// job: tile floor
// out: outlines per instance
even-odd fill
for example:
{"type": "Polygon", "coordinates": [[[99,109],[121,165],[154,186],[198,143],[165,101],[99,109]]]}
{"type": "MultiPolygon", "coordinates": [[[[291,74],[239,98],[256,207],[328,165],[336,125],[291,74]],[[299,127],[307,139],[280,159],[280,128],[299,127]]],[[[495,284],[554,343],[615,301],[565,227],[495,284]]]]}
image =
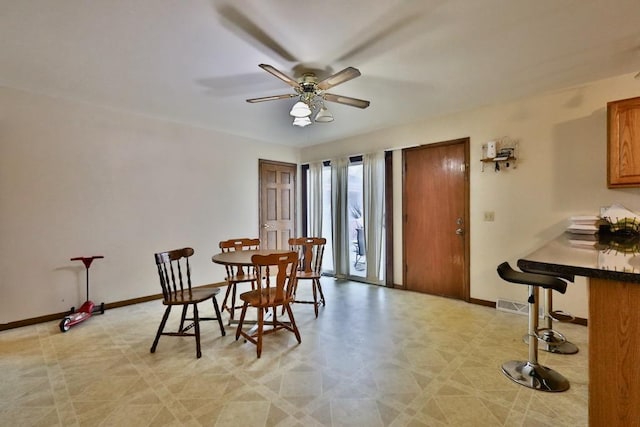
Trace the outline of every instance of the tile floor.
{"type": "MultiPolygon", "coordinates": [[[[565,356],[540,352],[540,362],[561,372],[572,383],[569,391],[562,393],[536,392],[509,381],[499,370],[505,360],[527,358],[527,346],[520,340],[526,329],[527,317],[454,300],[351,282],[323,279],[327,305],[315,319],[311,305],[294,305],[294,310],[303,340],[299,346],[292,333],[282,332],[265,337],[262,359],[257,359],[253,344],[235,340],[233,327],[221,338],[216,322],[203,323],[203,357],[196,360],[194,339],[162,337],[155,355],[148,352],[164,308],[159,300],[111,310],[61,334],[56,321],[0,332],[0,426],[452,426],[587,426],[587,327],[563,323],[557,327],[581,348],[577,355],[565,356]]],[[[214,310],[207,303],[201,311],[214,310]]]]}

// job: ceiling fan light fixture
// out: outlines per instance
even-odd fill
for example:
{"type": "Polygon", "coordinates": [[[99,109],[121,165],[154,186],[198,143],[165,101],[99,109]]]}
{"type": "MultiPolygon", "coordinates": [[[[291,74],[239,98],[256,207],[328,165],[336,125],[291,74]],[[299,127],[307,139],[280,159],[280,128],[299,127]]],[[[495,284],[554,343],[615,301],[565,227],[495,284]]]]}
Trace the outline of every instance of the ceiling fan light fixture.
{"type": "Polygon", "coordinates": [[[306,117],[298,117],[294,118],[292,125],[300,127],[305,127],[311,124],[312,124],[311,120],[308,116],[306,117]]]}
{"type": "Polygon", "coordinates": [[[315,117],[315,122],[324,123],[326,123],[334,121],[334,118],[331,112],[323,105],[319,110],[316,116],[315,117]]]}
{"type": "Polygon", "coordinates": [[[295,103],[290,112],[290,115],[297,118],[308,118],[311,114],[312,112],[308,105],[302,101],[299,101],[295,103]]]}

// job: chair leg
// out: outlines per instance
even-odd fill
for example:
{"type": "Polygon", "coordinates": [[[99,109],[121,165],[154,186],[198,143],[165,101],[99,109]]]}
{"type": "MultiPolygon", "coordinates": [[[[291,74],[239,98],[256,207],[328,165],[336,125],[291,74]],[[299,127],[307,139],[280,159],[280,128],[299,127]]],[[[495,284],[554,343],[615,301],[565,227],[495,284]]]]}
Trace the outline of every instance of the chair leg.
{"type": "Polygon", "coordinates": [[[169,316],[172,306],[168,305],[166,308],[164,313],[156,335],[151,348],[150,351],[151,353],[155,353],[156,348],[165,326],[169,316]]]}
{"type": "MultiPolygon", "coordinates": [[[[264,325],[264,310],[261,306],[258,310],[257,329],[256,346],[257,344],[257,357],[260,358],[262,350],[262,345],[264,325]]],[[[274,317],[276,311],[274,308],[274,317]]]]}
{"type": "Polygon", "coordinates": [[[212,300],[218,323],[221,331],[221,335],[225,337],[226,333],[222,320],[221,315],[221,311],[218,305],[217,300],[215,294],[212,298],[212,300]]]}
{"type": "Polygon", "coordinates": [[[234,318],[236,305],[236,299],[237,285],[238,284],[234,283],[231,292],[231,305],[228,309],[230,314],[230,323],[234,318]]]}
{"type": "Polygon", "coordinates": [[[322,288],[320,281],[320,279],[316,279],[316,284],[320,297],[320,302],[324,307],[325,305],[325,298],[323,293],[322,288]]]}
{"type": "Polygon", "coordinates": [[[238,325],[236,331],[236,338],[235,336],[236,341],[238,340],[241,334],[242,329],[245,316],[248,305],[249,304],[245,302],[242,308],[242,309],[238,325]]]}
{"type": "Polygon", "coordinates": [[[300,342],[301,344],[301,337],[294,318],[292,310],[289,304],[285,304],[284,306],[288,314],[290,323],[294,333],[299,344],[300,342]]]}
{"type": "Polygon", "coordinates": [[[199,322],[199,316],[198,311],[197,304],[193,303],[193,319],[195,332],[196,346],[196,351],[197,359],[201,357],[200,331],[199,322]]]}
{"type": "Polygon", "coordinates": [[[225,295],[222,302],[222,310],[226,310],[225,309],[231,313],[227,304],[230,293],[232,288],[234,284],[233,283],[229,283],[226,290],[225,295]]]}
{"type": "Polygon", "coordinates": [[[181,320],[180,322],[179,331],[181,334],[184,330],[184,324],[186,319],[187,313],[188,305],[183,305],[182,308],[181,320]]]}
{"type": "Polygon", "coordinates": [[[319,301],[318,303],[317,293],[316,280],[312,278],[312,285],[313,303],[315,316],[317,319],[318,315],[318,309],[319,301]]]}

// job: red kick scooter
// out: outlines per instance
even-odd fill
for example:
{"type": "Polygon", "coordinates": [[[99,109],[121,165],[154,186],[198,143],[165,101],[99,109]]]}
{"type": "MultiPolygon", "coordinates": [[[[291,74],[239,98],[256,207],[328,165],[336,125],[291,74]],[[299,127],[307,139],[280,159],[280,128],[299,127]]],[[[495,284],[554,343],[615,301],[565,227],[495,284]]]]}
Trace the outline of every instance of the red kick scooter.
{"type": "Polygon", "coordinates": [[[101,259],[105,256],[93,256],[89,257],[76,257],[69,260],[74,261],[80,260],[84,263],[86,270],[86,291],[87,299],[76,312],[75,307],[71,307],[70,314],[66,316],[60,321],[59,325],[61,332],[65,332],[69,330],[71,326],[73,326],[91,317],[95,313],[104,314],[104,302],[100,303],[100,307],[96,308],[94,302],[89,300],[89,268],[94,259],[101,259]]]}

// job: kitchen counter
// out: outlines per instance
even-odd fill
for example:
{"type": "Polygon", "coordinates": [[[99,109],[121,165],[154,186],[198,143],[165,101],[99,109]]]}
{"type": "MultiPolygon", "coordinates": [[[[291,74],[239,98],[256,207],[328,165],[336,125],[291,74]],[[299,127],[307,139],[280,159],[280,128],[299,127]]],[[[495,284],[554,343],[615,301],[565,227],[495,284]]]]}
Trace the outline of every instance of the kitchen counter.
{"type": "Polygon", "coordinates": [[[540,269],[551,272],[572,274],[580,276],[636,283],[640,283],[640,239],[636,237],[618,237],[610,235],[601,236],[595,241],[589,244],[577,239],[569,233],[565,233],[517,262],[519,266],[540,269]]]}
{"type": "Polygon", "coordinates": [[[587,277],[589,298],[588,334],[589,338],[589,425],[593,427],[640,426],[640,242],[639,238],[625,238],[603,235],[595,242],[588,244],[576,242],[572,235],[565,233],[537,250],[519,260],[518,266],[556,273],[566,273],[587,277]]]}

